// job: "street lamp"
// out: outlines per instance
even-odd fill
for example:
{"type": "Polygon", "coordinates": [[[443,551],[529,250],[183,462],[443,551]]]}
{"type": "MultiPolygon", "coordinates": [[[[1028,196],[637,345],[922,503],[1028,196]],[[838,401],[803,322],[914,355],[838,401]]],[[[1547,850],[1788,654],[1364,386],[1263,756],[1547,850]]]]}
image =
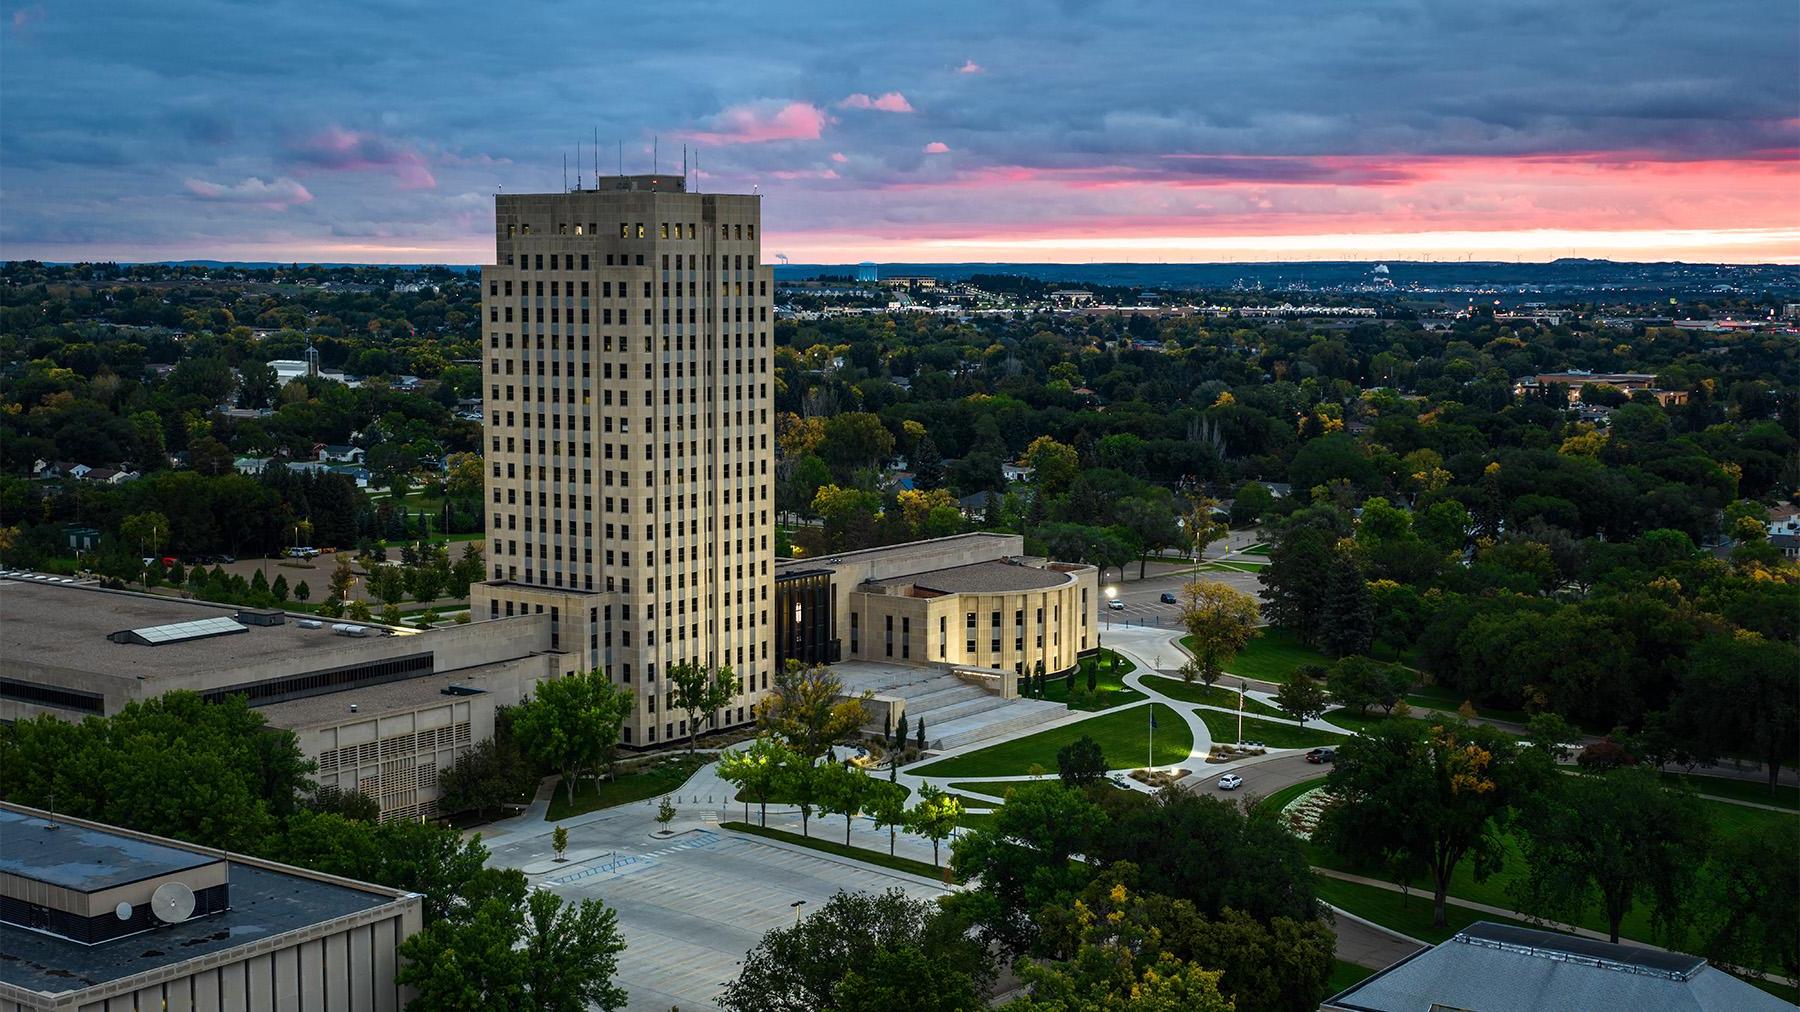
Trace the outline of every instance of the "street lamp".
{"type": "Polygon", "coordinates": [[[806,901],[802,899],[793,902],[789,905],[794,909],[796,917],[796,929],[800,924],[801,912],[800,908],[806,905],[806,901]]]}
{"type": "Polygon", "coordinates": [[[1243,719],[1243,710],[1245,694],[1247,690],[1247,683],[1240,679],[1240,693],[1238,707],[1238,742],[1241,746],[1244,740],[1242,735],[1243,719]]]}

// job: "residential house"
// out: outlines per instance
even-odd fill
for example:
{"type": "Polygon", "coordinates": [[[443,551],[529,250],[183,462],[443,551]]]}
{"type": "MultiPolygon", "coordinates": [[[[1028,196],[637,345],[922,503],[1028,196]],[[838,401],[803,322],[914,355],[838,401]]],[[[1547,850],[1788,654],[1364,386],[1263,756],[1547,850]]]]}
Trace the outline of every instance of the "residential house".
{"type": "Polygon", "coordinates": [[[365,460],[366,454],[365,449],[352,445],[320,444],[315,447],[316,459],[322,462],[343,463],[361,463],[365,460]]]}

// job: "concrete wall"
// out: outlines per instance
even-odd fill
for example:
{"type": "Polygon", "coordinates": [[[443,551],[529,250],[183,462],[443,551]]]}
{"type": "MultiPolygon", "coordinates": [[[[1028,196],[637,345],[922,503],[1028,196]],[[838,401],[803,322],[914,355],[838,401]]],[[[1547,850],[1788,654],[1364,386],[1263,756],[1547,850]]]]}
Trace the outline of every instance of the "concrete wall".
{"type": "Polygon", "coordinates": [[[1064,585],[1019,592],[909,596],[910,586],[890,584],[883,588],[851,589],[838,621],[846,659],[889,663],[970,667],[1032,674],[1041,662],[1047,675],[1065,671],[1077,664],[1078,655],[1097,646],[1099,595],[1097,570],[1090,566],[1070,567],[1064,585]],[[993,614],[1000,613],[999,650],[993,649],[993,614]],[[969,650],[968,614],[975,614],[974,649],[969,650]],[[887,642],[887,622],[891,617],[894,629],[891,654],[887,642]],[[856,616],[857,636],[850,637],[851,613],[856,616]],[[910,620],[910,652],[902,634],[910,620]],[[1022,638],[1015,620],[1022,611],[1024,622],[1022,638]]]}

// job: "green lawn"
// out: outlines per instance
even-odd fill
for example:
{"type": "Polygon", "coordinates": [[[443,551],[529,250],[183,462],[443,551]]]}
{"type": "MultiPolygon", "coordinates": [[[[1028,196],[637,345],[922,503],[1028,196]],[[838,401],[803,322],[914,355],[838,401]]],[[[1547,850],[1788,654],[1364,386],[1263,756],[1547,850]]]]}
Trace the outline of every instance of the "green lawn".
{"type": "MultiPolygon", "coordinates": [[[[948,785],[952,791],[971,791],[1003,798],[1010,789],[1022,786],[1030,781],[986,781],[974,780],[955,782],[948,785]]],[[[1038,782],[1051,783],[1060,783],[1060,779],[1053,774],[1038,782]]],[[[979,801],[975,803],[985,806],[993,804],[979,801]]]]}
{"type": "MultiPolygon", "coordinates": [[[[975,778],[1027,774],[1034,763],[1048,771],[1057,768],[1056,751],[1086,735],[1100,743],[1109,768],[1138,768],[1149,755],[1147,707],[1134,707],[1107,713],[947,759],[940,759],[909,770],[921,776],[975,778]]],[[[1155,765],[1174,765],[1186,760],[1194,744],[1186,724],[1172,708],[1163,704],[1152,704],[1156,710],[1155,765]]]]}
{"type": "Polygon", "coordinates": [[[1470,924],[1484,920],[1526,927],[1532,926],[1521,920],[1507,918],[1451,903],[1446,906],[1446,928],[1432,927],[1432,897],[1429,890],[1415,889],[1408,895],[1379,887],[1345,881],[1324,875],[1315,875],[1315,892],[1321,900],[1375,923],[1423,941],[1435,944],[1445,941],[1470,924]]]}
{"type": "Polygon", "coordinates": [[[1334,709],[1325,713],[1321,719],[1352,733],[1365,733],[1375,728],[1396,721],[1401,721],[1413,725],[1421,735],[1430,727],[1444,722],[1444,718],[1429,720],[1413,717],[1395,717],[1386,715],[1377,709],[1371,709],[1367,714],[1358,714],[1346,709],[1334,709]]]}
{"type": "Polygon", "coordinates": [[[1687,774],[1664,772],[1663,779],[1669,782],[1685,782],[1700,794],[1757,804],[1768,805],[1800,811],[1800,787],[1778,784],[1773,795],[1763,780],[1741,780],[1702,774],[1687,774]]]}
{"type": "Polygon", "coordinates": [[[1326,997],[1340,993],[1377,972],[1374,968],[1365,967],[1337,959],[1326,986],[1326,997]]]}
{"type": "MultiPolygon", "coordinates": [[[[1445,941],[1470,924],[1481,920],[1526,927],[1544,928],[1526,922],[1471,909],[1452,902],[1446,904],[1447,928],[1432,927],[1432,898],[1429,891],[1414,890],[1410,896],[1382,888],[1344,881],[1321,875],[1315,875],[1315,889],[1320,900],[1378,924],[1418,939],[1433,943],[1445,941]]],[[[1739,977],[1748,983],[1791,1003],[1800,997],[1800,989],[1749,977],[1739,977]]]]}
{"type": "MultiPolygon", "coordinates": [[[[1296,634],[1284,628],[1273,626],[1262,627],[1259,635],[1242,651],[1224,666],[1228,674],[1271,682],[1285,682],[1291,677],[1294,670],[1302,665],[1313,664],[1330,667],[1331,659],[1303,643],[1296,634]]],[[[1183,637],[1182,644],[1191,654],[1193,647],[1190,637],[1183,637]]]]}
{"type": "MultiPolygon", "coordinates": [[[[1342,744],[1344,735],[1274,722],[1246,716],[1242,720],[1243,737],[1247,740],[1259,741],[1270,748],[1309,748],[1317,746],[1342,744]]],[[[1235,713],[1204,709],[1194,710],[1206,724],[1216,742],[1234,742],[1238,740],[1239,718],[1235,713]]]]}
{"type": "MultiPolygon", "coordinates": [[[[721,828],[796,845],[837,856],[858,860],[942,882],[949,869],[925,862],[897,856],[891,856],[884,850],[875,850],[846,845],[825,838],[805,836],[781,830],[738,821],[721,823],[721,828]]],[[[882,832],[880,842],[886,844],[886,833],[882,832]]]]}
{"type": "Polygon", "coordinates": [[[1259,573],[1268,567],[1268,562],[1234,560],[1212,560],[1201,564],[1196,571],[1205,572],[1227,571],[1245,573],[1259,573]]]}
{"type": "MultiPolygon", "coordinates": [[[[1216,705],[1234,709],[1238,706],[1239,694],[1236,690],[1221,685],[1207,686],[1197,681],[1190,684],[1180,679],[1163,676],[1147,676],[1144,680],[1145,684],[1173,698],[1188,702],[1216,705]]],[[[1250,697],[1244,697],[1244,707],[1246,714],[1259,714],[1267,716],[1284,717],[1284,713],[1277,708],[1250,697]]]]}
{"type": "Polygon", "coordinates": [[[1322,774],[1320,777],[1300,782],[1281,789],[1261,800],[1258,805],[1258,809],[1263,809],[1273,814],[1277,814],[1295,799],[1322,784],[1325,778],[1322,774]]]}
{"type": "MultiPolygon", "coordinates": [[[[1420,686],[1406,696],[1408,703],[1413,706],[1456,712],[1467,698],[1466,694],[1441,686],[1420,686]]],[[[1501,720],[1523,724],[1529,720],[1529,715],[1522,711],[1474,704],[1478,716],[1496,720],[1501,720]]]]}
{"type": "Polygon", "coordinates": [[[1250,546],[1242,550],[1240,554],[1253,555],[1267,557],[1270,553],[1270,546],[1266,543],[1259,543],[1250,546]]]}
{"type": "MultiPolygon", "coordinates": [[[[1510,833],[1501,833],[1501,841],[1505,849],[1504,863],[1500,870],[1481,882],[1475,881],[1471,864],[1466,862],[1458,867],[1452,878],[1449,891],[1451,898],[1511,909],[1515,906],[1510,886],[1526,872],[1526,861],[1515,837],[1510,833]]],[[[1795,815],[1750,808],[1725,802],[1703,801],[1703,806],[1716,834],[1722,837],[1737,836],[1759,826],[1772,823],[1800,828],[1800,822],[1795,815]]],[[[1634,906],[1621,922],[1621,937],[1630,940],[1653,941],[1648,907],[1640,903],[1634,906]]],[[[1323,848],[1308,844],[1309,860],[1315,865],[1379,878],[1383,877],[1378,870],[1356,868],[1340,860],[1323,848]]],[[[1596,905],[1574,922],[1577,926],[1595,931],[1605,931],[1608,926],[1596,905]]],[[[1429,889],[1425,882],[1414,882],[1415,888],[1429,889]]]]}
{"type": "Polygon", "coordinates": [[[1067,704],[1073,709],[1096,711],[1143,699],[1143,694],[1124,685],[1122,677],[1136,670],[1135,663],[1111,650],[1102,648],[1092,655],[1082,658],[1075,674],[1076,696],[1081,697],[1072,703],[1067,677],[1046,680],[1045,700],[1067,704]],[[1096,689],[1092,697],[1084,695],[1090,668],[1096,671],[1096,689]],[[1115,674],[1112,664],[1114,658],[1118,658],[1119,666],[1115,674]]]}
{"type": "Polygon", "coordinates": [[[569,802],[566,789],[559,784],[546,814],[546,820],[553,822],[595,810],[646,799],[674,791],[689,779],[694,772],[715,757],[699,754],[692,756],[681,754],[666,758],[644,768],[621,773],[608,782],[583,781],[577,785],[573,804],[569,802]]]}

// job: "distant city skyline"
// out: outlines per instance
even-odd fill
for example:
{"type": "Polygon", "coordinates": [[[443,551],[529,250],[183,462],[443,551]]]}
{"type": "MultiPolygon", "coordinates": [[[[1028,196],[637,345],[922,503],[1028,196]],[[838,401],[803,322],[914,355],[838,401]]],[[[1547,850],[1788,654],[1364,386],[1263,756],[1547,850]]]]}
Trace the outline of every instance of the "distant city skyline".
{"type": "Polygon", "coordinates": [[[1478,6],[1391,1],[1223,7],[1094,2],[888,8],[799,3],[730,7],[674,2],[631,20],[611,8],[320,3],[0,4],[0,258],[492,263],[494,193],[552,190],[599,173],[680,172],[684,146],[699,190],[764,193],[765,253],[807,263],[1607,258],[1800,263],[1800,80],[1793,72],[1800,9],[1743,0],[1688,10],[1513,0],[1478,6]]]}

